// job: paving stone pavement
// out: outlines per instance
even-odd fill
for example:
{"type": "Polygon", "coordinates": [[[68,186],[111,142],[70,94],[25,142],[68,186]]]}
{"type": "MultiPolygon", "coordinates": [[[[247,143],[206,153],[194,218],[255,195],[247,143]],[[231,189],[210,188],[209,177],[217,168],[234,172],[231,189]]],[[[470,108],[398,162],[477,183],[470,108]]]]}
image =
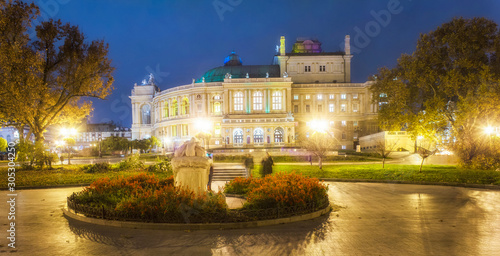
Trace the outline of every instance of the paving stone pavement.
{"type": "MultiPolygon", "coordinates": [[[[328,182],[331,203],[341,206],[339,210],[314,220],[252,229],[195,231],[139,230],[98,226],[67,219],[62,214],[61,208],[65,205],[66,196],[82,188],[41,189],[18,191],[16,202],[16,252],[12,252],[7,246],[6,231],[0,237],[0,255],[173,255],[497,255],[500,250],[500,191],[452,187],[397,184],[328,182]]],[[[7,230],[8,222],[7,191],[0,191],[0,199],[3,205],[0,209],[0,226],[7,230]]]]}

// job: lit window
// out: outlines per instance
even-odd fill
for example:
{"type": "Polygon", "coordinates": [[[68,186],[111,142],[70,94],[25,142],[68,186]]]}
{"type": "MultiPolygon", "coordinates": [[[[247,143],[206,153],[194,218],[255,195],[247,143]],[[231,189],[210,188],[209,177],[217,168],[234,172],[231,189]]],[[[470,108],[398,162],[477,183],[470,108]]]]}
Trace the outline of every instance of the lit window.
{"type": "Polygon", "coordinates": [[[274,134],[274,142],[277,143],[283,142],[283,134],[284,132],[282,128],[280,127],[279,127],[275,129],[274,134]]]}
{"type": "Polygon", "coordinates": [[[306,72],[310,72],[311,70],[311,66],[303,66],[305,67],[304,71],[306,72]]]}
{"type": "Polygon", "coordinates": [[[280,91],[275,91],[272,95],[272,104],[273,110],[279,110],[281,109],[281,105],[282,95],[280,91]]]}
{"type": "Polygon", "coordinates": [[[214,127],[214,132],[216,135],[220,135],[221,133],[221,127],[220,123],[216,123],[214,127]]]}
{"type": "Polygon", "coordinates": [[[318,94],[317,97],[318,100],[322,100],[322,94],[318,94]]]}
{"type": "Polygon", "coordinates": [[[329,112],[334,112],[334,104],[329,104],[329,112]]]}
{"type": "Polygon", "coordinates": [[[354,99],[358,99],[358,94],[356,93],[352,95],[353,100],[354,99]]]}
{"type": "Polygon", "coordinates": [[[218,95],[215,95],[213,99],[216,100],[220,100],[221,99],[220,95],[216,94],[218,95]]]}
{"type": "Polygon", "coordinates": [[[346,126],[346,121],[341,121],[341,125],[344,126],[346,126]]]}
{"type": "Polygon", "coordinates": [[[353,104],[352,107],[352,111],[354,112],[358,112],[358,104],[353,104]]]}
{"type": "Polygon", "coordinates": [[[381,97],[387,97],[387,94],[386,93],[382,93],[378,96],[381,97]]]}
{"type": "Polygon", "coordinates": [[[243,143],[243,133],[242,129],[235,129],[233,135],[233,143],[238,144],[243,143]]]}
{"type": "Polygon", "coordinates": [[[342,149],[345,150],[346,149],[346,145],[342,145],[342,149]]]}
{"type": "Polygon", "coordinates": [[[329,97],[329,99],[334,99],[334,94],[330,94],[329,97]]]}
{"type": "Polygon", "coordinates": [[[358,126],[358,121],[353,121],[353,126],[358,126]]]}
{"type": "Polygon", "coordinates": [[[234,94],[234,110],[237,111],[242,111],[243,109],[243,94],[242,92],[238,92],[234,94]]]}
{"type": "Polygon", "coordinates": [[[341,94],[341,99],[346,99],[346,94],[341,94]]]}
{"type": "MultiPolygon", "coordinates": [[[[221,106],[220,102],[215,102],[214,105],[214,113],[219,114],[221,113],[221,106]]],[[[200,107],[201,109],[201,105],[200,103],[200,107]]]]}
{"type": "Polygon", "coordinates": [[[258,91],[253,94],[253,109],[256,110],[262,110],[263,95],[262,92],[258,91]]]}
{"type": "Polygon", "coordinates": [[[346,112],[346,104],[341,104],[340,111],[342,112],[346,112]]]}
{"type": "Polygon", "coordinates": [[[254,143],[263,143],[264,141],[264,133],[262,129],[260,128],[256,128],[254,131],[254,143]]]}
{"type": "Polygon", "coordinates": [[[298,100],[299,99],[299,95],[295,94],[293,97],[294,100],[298,100]]]}
{"type": "Polygon", "coordinates": [[[305,98],[306,100],[310,99],[310,95],[306,95],[305,98]]]}

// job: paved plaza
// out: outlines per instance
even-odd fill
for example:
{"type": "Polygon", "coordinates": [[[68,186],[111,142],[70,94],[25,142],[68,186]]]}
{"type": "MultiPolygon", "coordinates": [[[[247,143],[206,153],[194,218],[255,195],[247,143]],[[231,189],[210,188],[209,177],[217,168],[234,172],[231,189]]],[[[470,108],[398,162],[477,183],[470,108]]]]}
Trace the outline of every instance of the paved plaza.
{"type": "MultiPolygon", "coordinates": [[[[16,215],[17,252],[10,254],[6,246],[7,240],[2,238],[0,250],[1,255],[119,255],[497,255],[500,250],[500,191],[453,187],[371,183],[350,183],[328,182],[331,203],[341,206],[339,210],[314,220],[288,224],[249,229],[194,231],[143,230],[125,229],[91,225],[68,219],[63,216],[61,209],[65,204],[67,195],[82,188],[41,189],[18,191],[16,215]]],[[[7,230],[7,207],[0,207],[1,225],[7,230]]],[[[7,202],[7,191],[1,191],[1,201],[7,202]]]]}

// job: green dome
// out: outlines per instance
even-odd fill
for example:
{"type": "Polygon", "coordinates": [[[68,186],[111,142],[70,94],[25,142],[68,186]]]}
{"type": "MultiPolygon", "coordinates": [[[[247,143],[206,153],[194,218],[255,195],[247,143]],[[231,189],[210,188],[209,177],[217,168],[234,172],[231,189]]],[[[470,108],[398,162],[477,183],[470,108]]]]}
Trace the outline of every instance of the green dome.
{"type": "Polygon", "coordinates": [[[205,78],[205,82],[223,82],[225,77],[227,73],[231,74],[232,78],[245,78],[248,72],[249,78],[265,78],[267,72],[269,75],[269,77],[280,77],[280,65],[249,65],[231,66],[225,65],[227,66],[222,66],[208,70],[202,77],[195,82],[199,83],[202,82],[203,77],[205,78]]]}

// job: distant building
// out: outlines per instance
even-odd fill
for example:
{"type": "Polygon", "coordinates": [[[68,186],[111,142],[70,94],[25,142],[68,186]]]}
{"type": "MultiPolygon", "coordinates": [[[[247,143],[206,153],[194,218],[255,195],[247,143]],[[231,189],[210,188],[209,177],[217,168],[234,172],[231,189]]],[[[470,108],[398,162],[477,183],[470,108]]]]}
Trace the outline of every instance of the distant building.
{"type": "Polygon", "coordinates": [[[99,139],[103,140],[104,139],[112,136],[121,137],[131,140],[132,136],[132,131],[128,128],[120,127],[115,124],[111,123],[103,123],[91,124],[87,123],[78,128],[78,134],[75,136],[76,144],[75,148],[78,149],[88,148],[99,143],[99,139]]]}
{"type": "Polygon", "coordinates": [[[385,145],[386,149],[390,151],[408,151],[414,154],[415,150],[415,140],[405,131],[386,131],[364,136],[359,138],[359,143],[361,151],[365,152],[376,151],[381,145],[385,145]]]}
{"type": "Polygon", "coordinates": [[[308,127],[309,121],[321,119],[328,123],[338,143],[338,149],[354,149],[358,143],[359,137],[380,132],[376,121],[378,106],[371,102],[370,82],[360,83],[351,83],[351,68],[350,37],[345,36],[345,52],[323,52],[320,41],[300,38],[296,41],[291,52],[285,53],[285,38],[281,36],[281,43],[272,65],[244,65],[240,57],[234,52],[225,58],[224,65],[209,70],[200,78],[188,84],[160,91],[152,78],[140,85],[135,84],[130,97],[132,102],[132,139],[140,139],[155,136],[161,140],[165,149],[170,150],[200,132],[210,133],[209,148],[247,148],[297,146],[300,138],[310,136],[314,127],[308,127]]]}

